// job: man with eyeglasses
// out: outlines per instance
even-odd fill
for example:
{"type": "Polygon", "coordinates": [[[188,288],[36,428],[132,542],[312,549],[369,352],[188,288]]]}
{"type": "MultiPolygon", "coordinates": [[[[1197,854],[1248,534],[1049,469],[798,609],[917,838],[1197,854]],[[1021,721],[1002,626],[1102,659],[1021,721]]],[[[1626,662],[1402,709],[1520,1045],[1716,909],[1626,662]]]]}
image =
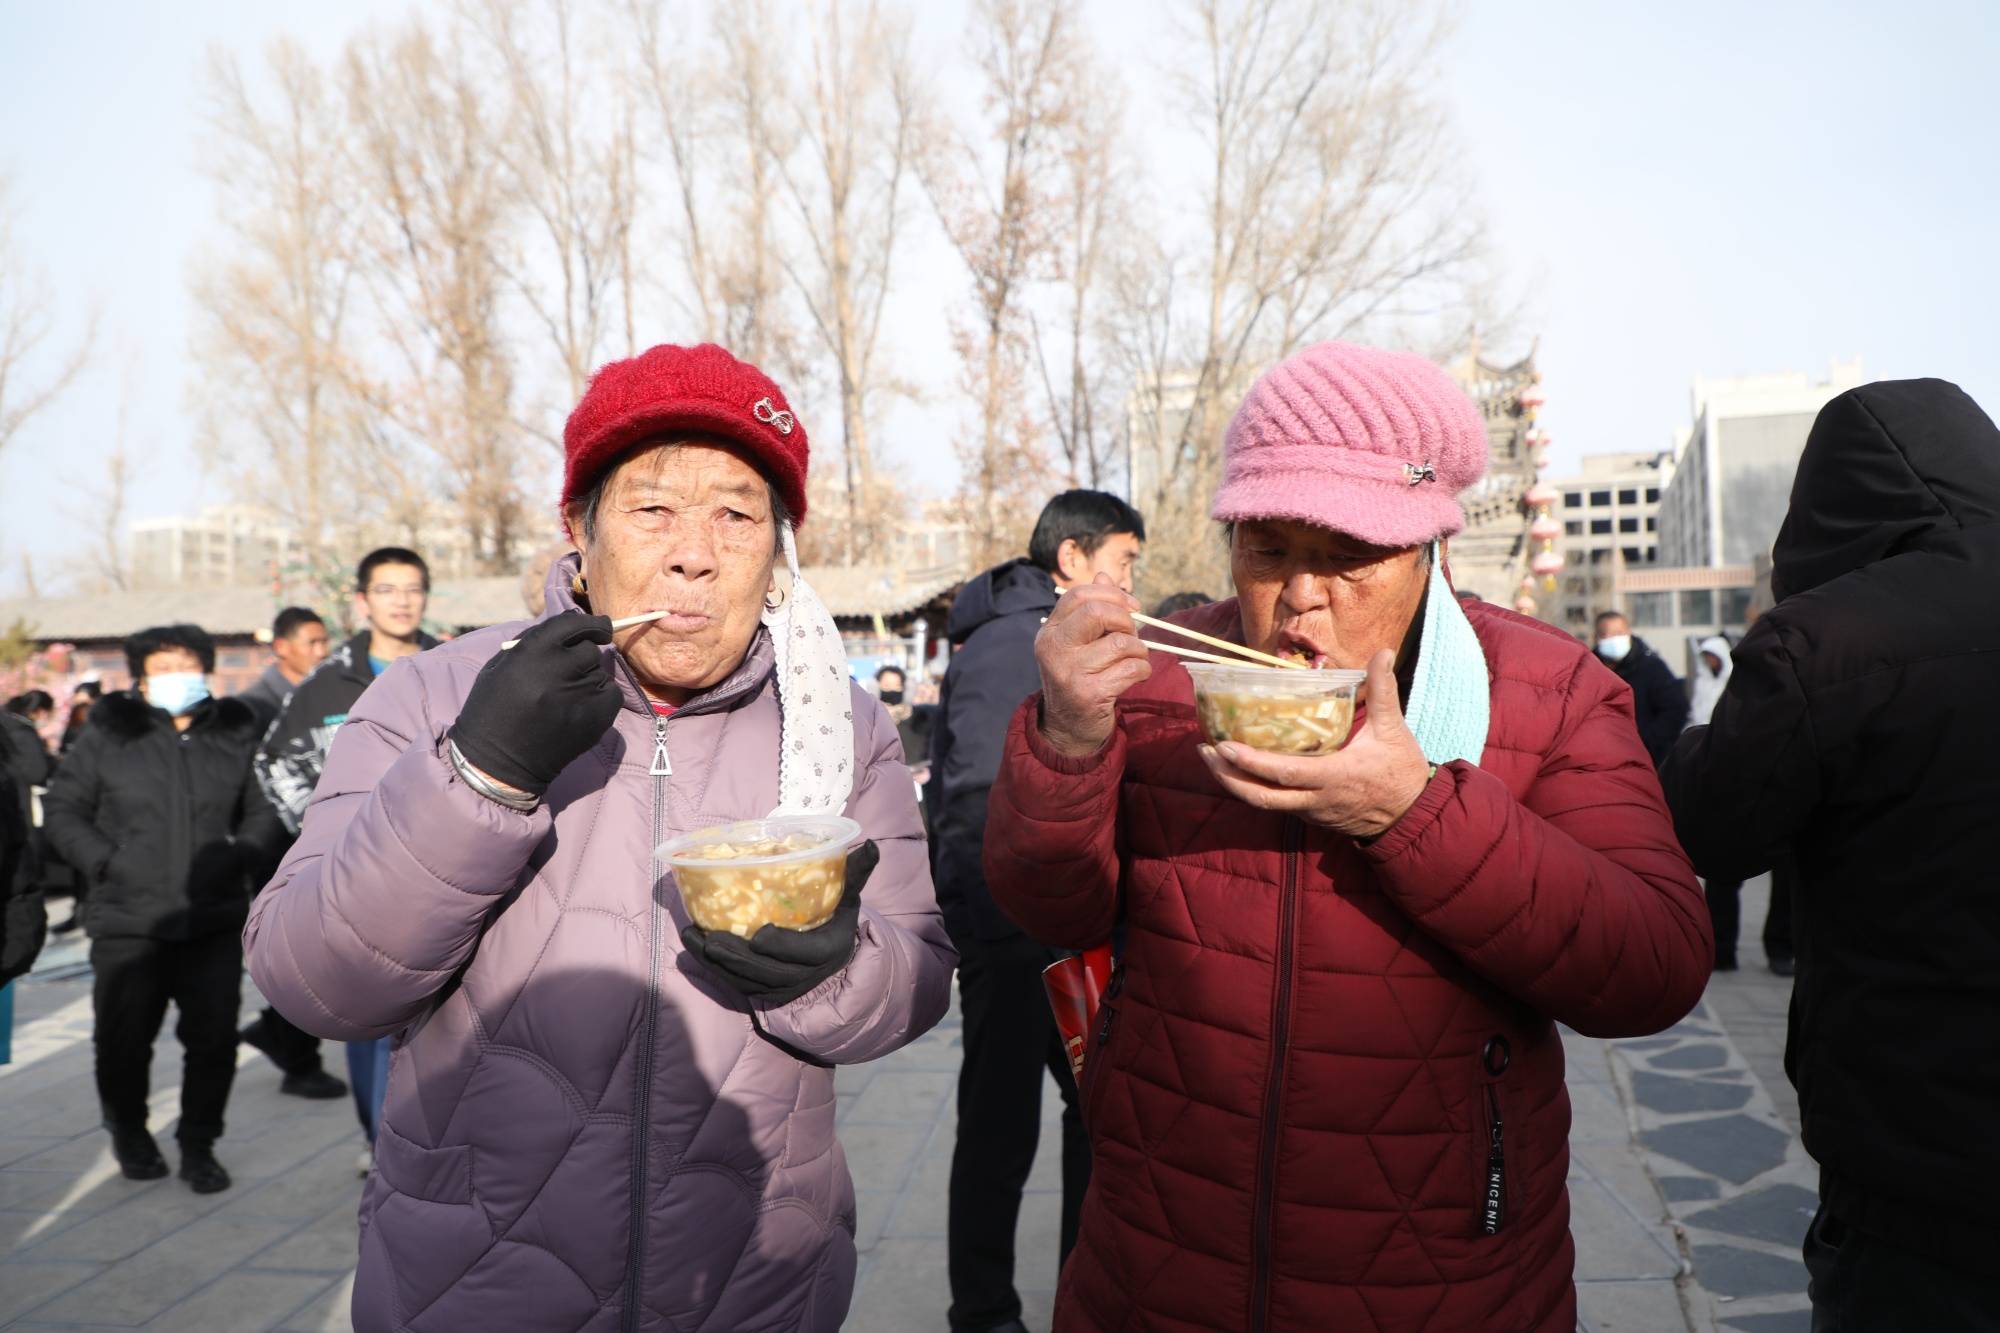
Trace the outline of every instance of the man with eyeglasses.
{"type": "MultiPolygon", "coordinates": [[[[371,551],[358,565],[354,598],[355,618],[366,626],[332,653],[293,692],[264,740],[256,761],[259,779],[292,838],[296,837],[336,732],[374,679],[390,669],[395,661],[437,645],[421,628],[429,591],[429,570],[421,555],[405,548],[387,547],[371,551]]],[[[349,1078],[363,1130],[372,1146],[387,1080],[388,1039],[347,1044],[349,1078]]],[[[363,1154],[362,1169],[365,1175],[372,1154],[363,1154]]]]}

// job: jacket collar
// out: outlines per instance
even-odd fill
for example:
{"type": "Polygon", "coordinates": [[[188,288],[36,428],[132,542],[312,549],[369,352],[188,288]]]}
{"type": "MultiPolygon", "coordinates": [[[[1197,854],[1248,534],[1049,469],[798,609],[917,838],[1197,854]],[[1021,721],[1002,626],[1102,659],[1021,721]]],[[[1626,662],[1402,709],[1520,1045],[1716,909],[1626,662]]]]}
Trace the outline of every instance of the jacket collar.
{"type": "MultiPolygon", "coordinates": [[[[154,708],[136,691],[107,692],[91,710],[88,725],[103,730],[123,741],[137,740],[155,729],[173,730],[173,718],[163,710],[154,708]]],[[[249,706],[234,698],[209,698],[192,710],[188,735],[239,730],[253,734],[256,729],[256,714],[249,706]]]]}

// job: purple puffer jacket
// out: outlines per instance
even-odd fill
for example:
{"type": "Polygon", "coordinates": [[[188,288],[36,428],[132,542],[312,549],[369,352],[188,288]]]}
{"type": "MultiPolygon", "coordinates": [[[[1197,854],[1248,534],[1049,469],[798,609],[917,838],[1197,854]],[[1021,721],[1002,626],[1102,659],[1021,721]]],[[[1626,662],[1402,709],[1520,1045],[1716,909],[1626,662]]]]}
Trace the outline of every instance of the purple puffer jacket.
{"type": "MultiPolygon", "coordinates": [[[[478,797],[455,778],[442,742],[481,666],[522,624],[484,630],[396,664],[369,689],[340,730],[296,844],[252,909],[244,939],[255,984],[297,1026],[334,1040],[396,1036],[375,1168],[363,1200],[353,1326],[373,1330],[836,1330],[847,1312],[856,1261],[854,1192],[834,1127],[834,1064],[874,1060],[923,1034],[945,1012],[954,959],[934,901],[918,809],[894,724],[878,702],[854,688],[857,781],[847,811],[879,845],[882,857],[864,891],[857,954],[845,970],[794,1003],[755,1009],[681,950],[685,908],[652,848],[684,831],[768,813],[777,802],[778,707],[765,635],[734,675],[662,721],[672,776],[649,777],[657,724],[624,670],[625,707],[604,739],[562,773],[537,812],[525,816],[478,797]]],[[[550,575],[550,614],[573,608],[565,560],[550,575]]]]}

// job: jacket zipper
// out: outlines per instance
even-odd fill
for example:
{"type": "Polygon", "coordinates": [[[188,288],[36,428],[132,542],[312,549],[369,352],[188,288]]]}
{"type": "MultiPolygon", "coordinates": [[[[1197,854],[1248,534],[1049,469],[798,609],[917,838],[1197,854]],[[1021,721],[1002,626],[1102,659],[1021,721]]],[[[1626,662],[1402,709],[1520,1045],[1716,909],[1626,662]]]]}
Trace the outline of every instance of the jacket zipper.
{"type": "Polygon", "coordinates": [[[649,926],[648,983],[643,1042],[636,1070],[637,1081],[626,1287],[622,1326],[626,1333],[637,1333],[641,1314],[640,1287],[643,1278],[646,1232],[646,1193],[649,1150],[651,1072],[657,1028],[660,914],[655,889],[662,871],[657,849],[663,841],[666,783],[672,772],[667,745],[667,717],[654,716],[655,753],[648,771],[653,780],[653,807],[647,895],[649,926]]]}
{"type": "Polygon", "coordinates": [[[1481,1057],[1487,1117],[1487,1157],[1481,1203],[1481,1232],[1488,1236],[1497,1235],[1506,1223],[1506,1202],[1504,1125],[1498,1087],[1510,1061],[1510,1048],[1505,1035],[1496,1034],[1485,1043],[1481,1057]]]}
{"type": "Polygon", "coordinates": [[[1280,900],[1270,1074],[1265,1087],[1265,1113],[1256,1175],[1256,1199],[1254,1217],[1251,1331],[1258,1333],[1268,1325],[1271,1249],[1275,1207],[1275,1163],[1282,1122],[1282,1096],[1287,1065],[1293,979],[1297,900],[1297,858],[1302,832],[1296,820],[1286,818],[1282,843],[1283,869],[1280,900]]]}

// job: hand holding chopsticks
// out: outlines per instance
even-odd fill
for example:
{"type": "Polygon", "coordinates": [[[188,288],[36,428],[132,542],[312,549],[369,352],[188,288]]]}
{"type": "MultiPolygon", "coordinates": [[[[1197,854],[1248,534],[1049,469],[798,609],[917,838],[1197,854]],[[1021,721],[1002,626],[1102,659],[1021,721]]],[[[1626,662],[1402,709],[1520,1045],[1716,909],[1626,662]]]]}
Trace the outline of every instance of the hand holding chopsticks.
{"type": "Polygon", "coordinates": [[[1219,656],[1215,653],[1141,638],[1148,647],[1180,656],[1229,665],[1256,665],[1290,669],[1309,669],[1305,663],[1265,653],[1134,611],[1129,611],[1130,618],[1137,624],[1156,628],[1200,642],[1231,656],[1219,656]]]}

